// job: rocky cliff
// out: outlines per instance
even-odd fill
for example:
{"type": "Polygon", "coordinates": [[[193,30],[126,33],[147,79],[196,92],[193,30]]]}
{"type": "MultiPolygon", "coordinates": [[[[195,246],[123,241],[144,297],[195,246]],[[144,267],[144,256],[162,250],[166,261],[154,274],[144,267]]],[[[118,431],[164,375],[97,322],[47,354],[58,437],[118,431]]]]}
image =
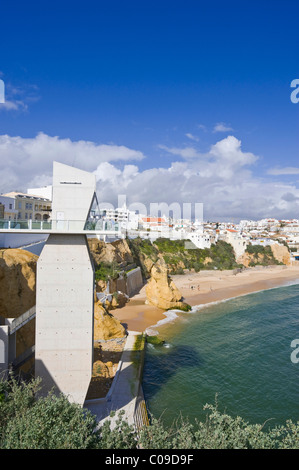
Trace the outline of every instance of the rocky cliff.
{"type": "Polygon", "coordinates": [[[237,261],[241,264],[246,267],[257,265],[271,265],[278,264],[282,263],[288,266],[291,265],[291,259],[290,254],[288,248],[284,245],[277,243],[272,244],[274,245],[264,246],[256,245],[252,246],[248,246],[244,254],[239,257],[237,261]]]}
{"type": "Polygon", "coordinates": [[[90,238],[88,242],[90,250],[95,266],[99,265],[102,263],[113,264],[111,263],[121,264],[119,263],[128,264],[133,263],[134,259],[130,249],[126,240],[118,240],[114,242],[110,243],[106,243],[96,238],[90,238]]]}
{"type": "Polygon", "coordinates": [[[166,310],[172,308],[188,308],[187,304],[183,302],[182,295],[169,276],[168,271],[166,264],[163,259],[159,259],[151,268],[151,276],[146,286],[146,293],[147,303],[166,310]]]}
{"type": "Polygon", "coordinates": [[[287,246],[280,244],[276,243],[272,245],[271,244],[271,248],[274,258],[278,260],[277,261],[289,266],[291,265],[291,256],[287,246]]]}
{"type": "MultiPolygon", "coordinates": [[[[38,257],[24,250],[18,249],[6,249],[0,251],[0,318],[14,318],[18,317],[35,305],[36,271],[36,264],[38,257]]],[[[18,356],[27,349],[35,344],[35,320],[32,320],[16,332],[16,355],[18,356]]],[[[31,360],[21,369],[27,372],[34,362],[31,360]]]]}
{"type": "Polygon", "coordinates": [[[39,257],[26,251],[19,249],[6,249],[0,251],[0,283],[1,287],[0,292],[0,316],[7,318],[12,317],[17,317],[35,305],[36,262],[39,257]]]}
{"type": "Polygon", "coordinates": [[[121,325],[120,321],[115,318],[108,310],[104,308],[101,302],[95,302],[94,309],[94,340],[106,340],[114,338],[123,338],[126,334],[125,328],[121,325]]]}

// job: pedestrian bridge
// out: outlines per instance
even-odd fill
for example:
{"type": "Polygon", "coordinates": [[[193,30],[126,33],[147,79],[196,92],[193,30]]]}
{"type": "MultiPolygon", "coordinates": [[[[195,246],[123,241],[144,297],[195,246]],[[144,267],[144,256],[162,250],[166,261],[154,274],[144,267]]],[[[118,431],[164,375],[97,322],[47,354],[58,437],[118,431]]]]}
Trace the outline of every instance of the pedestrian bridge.
{"type": "Polygon", "coordinates": [[[21,233],[44,234],[75,234],[98,235],[103,235],[121,237],[121,229],[119,225],[113,221],[95,220],[81,221],[83,220],[50,220],[46,221],[40,220],[36,221],[31,219],[25,220],[12,220],[0,219],[0,233],[21,233]]]}

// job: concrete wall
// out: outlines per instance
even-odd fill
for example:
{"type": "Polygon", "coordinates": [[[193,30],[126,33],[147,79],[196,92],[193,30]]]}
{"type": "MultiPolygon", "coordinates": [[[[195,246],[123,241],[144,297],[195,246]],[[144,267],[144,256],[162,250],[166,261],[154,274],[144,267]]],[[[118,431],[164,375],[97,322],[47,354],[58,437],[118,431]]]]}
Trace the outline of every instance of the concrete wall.
{"type": "Polygon", "coordinates": [[[133,270],[129,272],[125,275],[121,275],[119,278],[115,279],[109,281],[109,291],[112,295],[115,292],[120,291],[130,296],[135,294],[142,288],[143,284],[142,274],[139,266],[133,270]]]}
{"type": "Polygon", "coordinates": [[[140,290],[143,285],[143,281],[140,267],[137,267],[137,268],[127,273],[127,283],[126,281],[127,288],[127,292],[126,292],[128,296],[131,296],[135,294],[140,290]]]}
{"type": "MultiPolygon", "coordinates": [[[[71,221],[69,227],[70,231],[78,230],[82,230],[85,222],[89,214],[96,188],[96,179],[95,175],[54,161],[53,166],[53,191],[52,214],[52,220],[55,221],[59,220],[57,227],[58,229],[60,224],[63,228],[63,221],[71,221]]],[[[52,222],[54,227],[56,222],[52,222]]]]}
{"type": "Polygon", "coordinates": [[[0,373],[7,371],[8,367],[9,353],[9,335],[8,337],[9,331],[9,326],[5,325],[1,325],[0,328],[0,373]]]}
{"type": "Polygon", "coordinates": [[[51,234],[48,239],[39,258],[37,265],[36,322],[35,375],[43,378],[44,393],[46,393],[53,387],[67,395],[72,402],[83,404],[91,380],[93,357],[93,322],[94,300],[93,294],[94,278],[94,273],[89,253],[87,241],[85,235],[57,235],[51,234]]]}

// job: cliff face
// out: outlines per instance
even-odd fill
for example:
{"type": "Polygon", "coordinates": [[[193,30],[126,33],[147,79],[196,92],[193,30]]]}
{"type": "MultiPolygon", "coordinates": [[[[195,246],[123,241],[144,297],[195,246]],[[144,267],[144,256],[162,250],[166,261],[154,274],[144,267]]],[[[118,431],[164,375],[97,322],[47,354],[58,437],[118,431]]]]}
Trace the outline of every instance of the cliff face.
{"type": "Polygon", "coordinates": [[[246,267],[252,266],[256,264],[262,265],[264,262],[264,256],[260,254],[254,255],[246,252],[240,256],[237,260],[240,265],[241,263],[244,267],[248,268],[246,267]]]}
{"type": "Polygon", "coordinates": [[[19,249],[8,249],[0,251],[0,283],[1,287],[0,292],[0,315],[6,318],[19,316],[35,305],[36,270],[36,264],[38,256],[32,254],[27,251],[19,249]]]}
{"type": "Polygon", "coordinates": [[[165,262],[161,259],[151,267],[151,277],[146,287],[146,295],[148,303],[162,309],[178,308],[182,308],[187,305],[182,301],[182,295],[175,285],[171,279],[168,274],[168,270],[165,262]]]}
{"type": "MultiPolygon", "coordinates": [[[[0,251],[0,317],[9,318],[14,318],[18,317],[35,305],[36,295],[36,264],[38,256],[32,254],[27,251],[19,249],[8,249],[0,251]]],[[[16,334],[16,355],[18,356],[35,343],[35,319],[34,319],[18,330],[16,334]]],[[[31,360],[22,367],[22,370],[28,371],[34,361],[31,360]]]]}
{"type": "Polygon", "coordinates": [[[270,246],[274,257],[280,262],[281,262],[286,265],[289,266],[291,265],[291,258],[290,253],[288,249],[285,245],[281,245],[281,244],[276,243],[270,246]]]}
{"type": "Polygon", "coordinates": [[[121,325],[120,321],[115,318],[114,316],[107,312],[100,302],[95,302],[94,309],[94,340],[102,340],[100,339],[106,340],[114,338],[123,338],[126,334],[125,328],[121,325]]]}
{"type": "Polygon", "coordinates": [[[92,257],[96,265],[103,263],[125,263],[129,264],[134,262],[133,256],[126,240],[118,240],[114,242],[110,243],[106,243],[95,238],[91,238],[93,239],[88,239],[88,242],[92,257]]]}
{"type": "Polygon", "coordinates": [[[248,246],[247,251],[237,259],[238,263],[243,264],[246,268],[255,265],[266,265],[282,263],[287,266],[291,265],[291,258],[287,246],[276,243],[269,246],[262,247],[257,245],[253,247],[256,251],[251,253],[248,246]]]}

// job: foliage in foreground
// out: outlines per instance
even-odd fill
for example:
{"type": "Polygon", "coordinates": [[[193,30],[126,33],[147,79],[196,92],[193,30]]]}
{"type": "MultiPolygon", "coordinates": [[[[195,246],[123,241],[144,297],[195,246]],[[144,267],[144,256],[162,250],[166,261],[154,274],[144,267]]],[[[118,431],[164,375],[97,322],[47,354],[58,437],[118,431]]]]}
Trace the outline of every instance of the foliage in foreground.
{"type": "Polygon", "coordinates": [[[69,402],[64,395],[56,396],[52,393],[43,398],[37,398],[37,394],[41,388],[41,380],[34,380],[29,383],[20,382],[10,376],[10,380],[0,380],[0,449],[133,449],[138,448],[151,449],[250,449],[299,448],[299,424],[288,420],[286,425],[273,428],[249,424],[239,417],[234,418],[224,413],[219,412],[217,406],[206,405],[207,416],[204,422],[197,421],[193,424],[181,417],[169,428],[164,426],[161,420],[152,419],[150,426],[144,428],[137,434],[133,428],[119,414],[112,429],[110,421],[106,421],[102,427],[98,430],[96,419],[89,411],[69,402]]]}

